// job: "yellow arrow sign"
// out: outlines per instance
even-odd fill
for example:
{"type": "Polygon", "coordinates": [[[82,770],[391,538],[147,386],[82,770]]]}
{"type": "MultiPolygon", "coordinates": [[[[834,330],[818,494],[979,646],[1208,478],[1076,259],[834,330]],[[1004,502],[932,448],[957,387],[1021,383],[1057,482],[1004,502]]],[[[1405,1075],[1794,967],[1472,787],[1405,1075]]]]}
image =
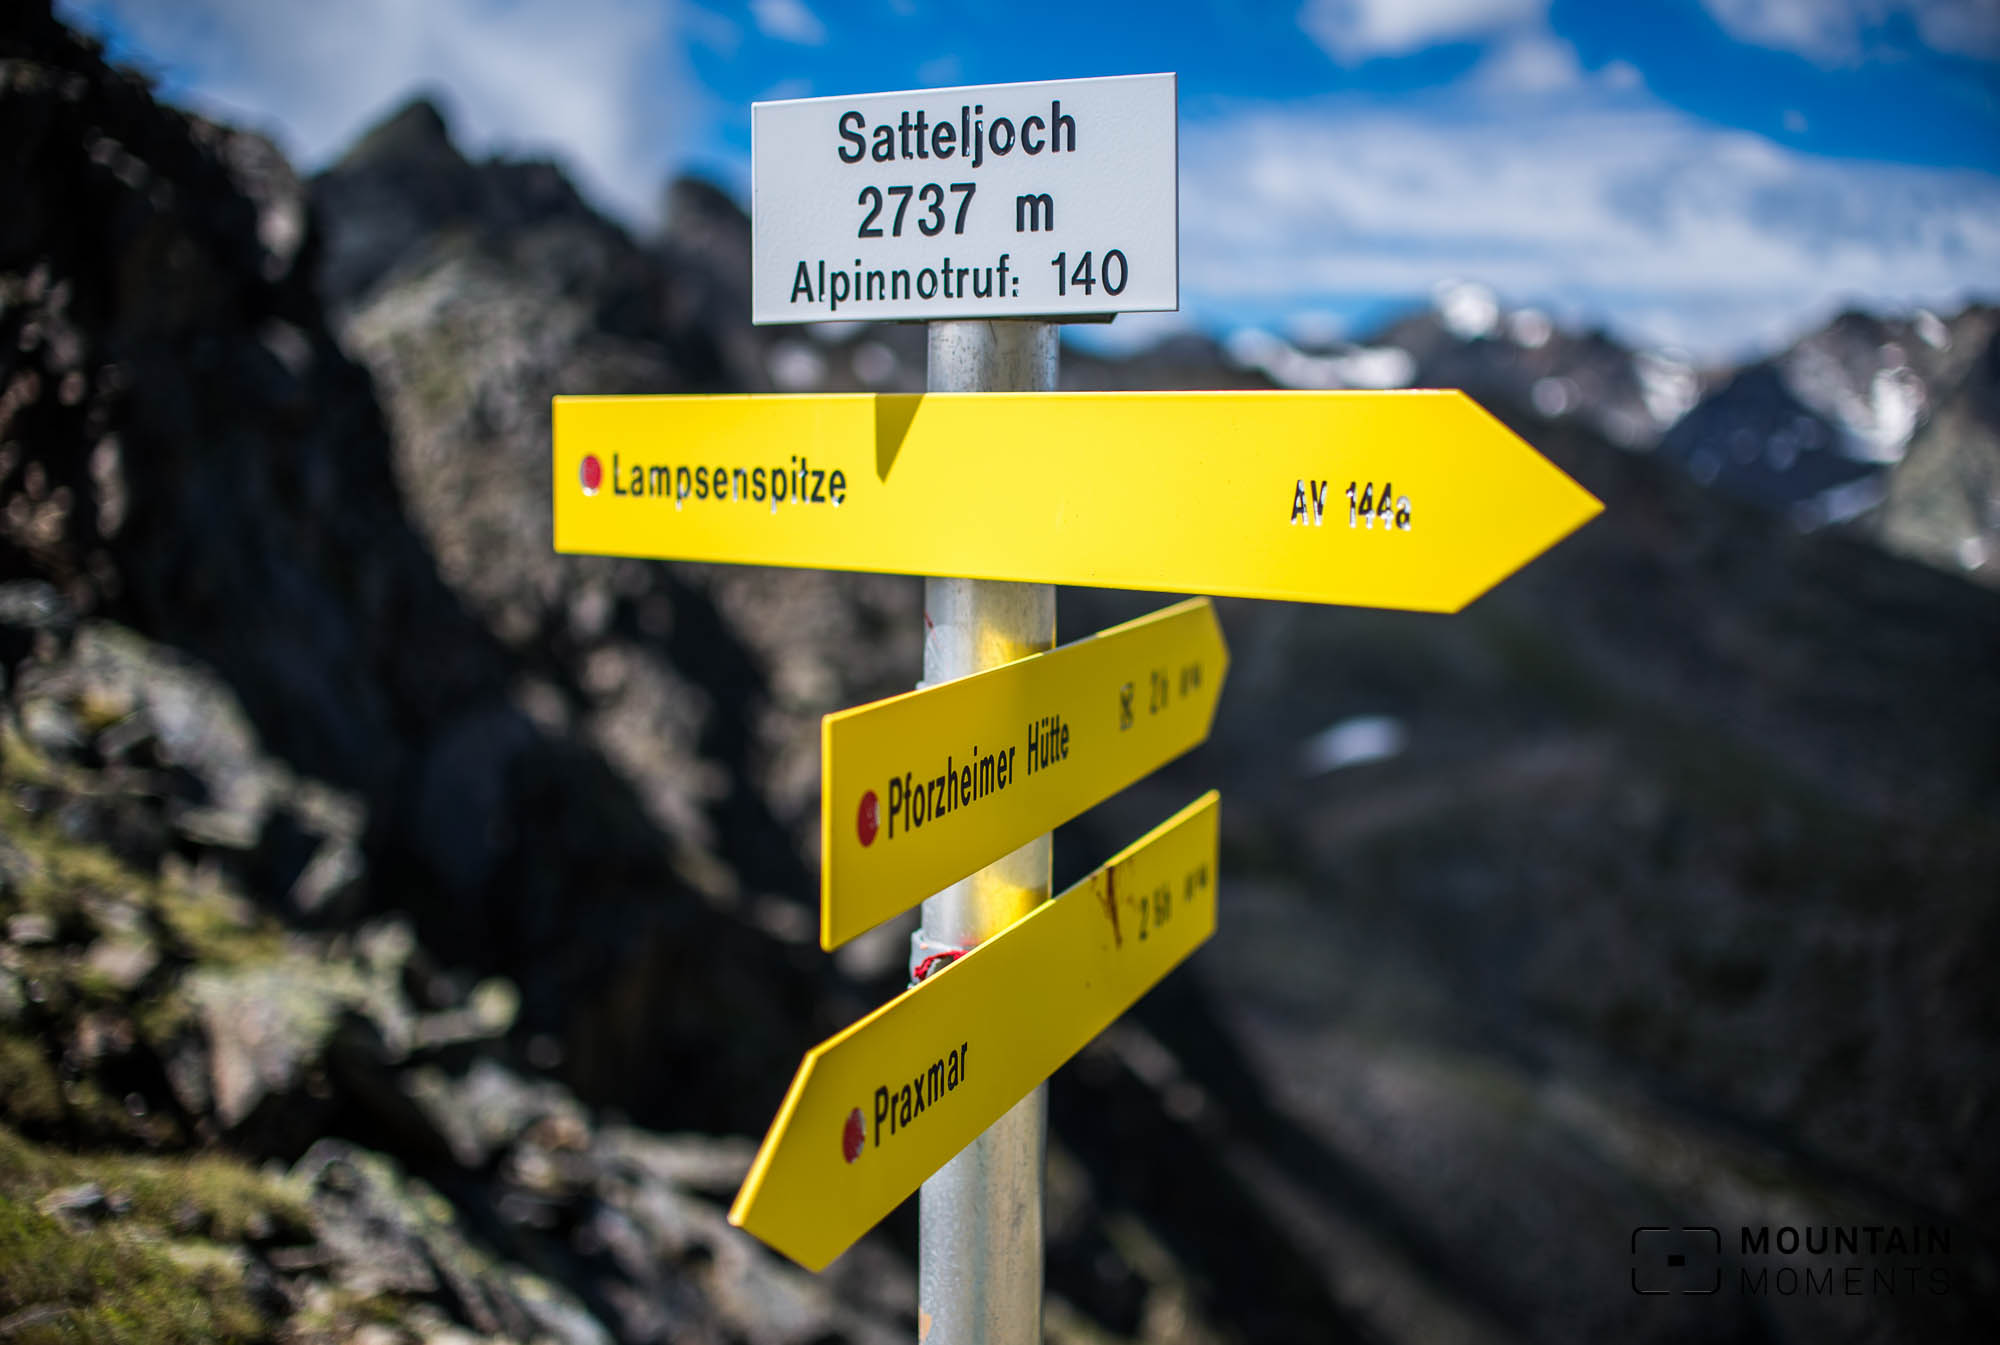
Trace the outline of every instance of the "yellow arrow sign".
{"type": "Polygon", "coordinates": [[[964,678],[824,717],[822,731],[822,946],[830,950],[1061,824],[1207,739],[1228,658],[1211,601],[1192,599],[1069,645],[964,678]]]}
{"type": "Polygon", "coordinates": [[[1219,800],[1212,790],[1053,901],[806,1054],[730,1212],[730,1220],[809,1269],[820,1270],[1140,997],[1209,936],[1214,929],[1219,800]]]}
{"type": "Polygon", "coordinates": [[[1193,392],[554,398],[554,533],[556,551],[1046,582],[1453,612],[1597,513],[1599,503],[1461,392],[1193,392]]]}

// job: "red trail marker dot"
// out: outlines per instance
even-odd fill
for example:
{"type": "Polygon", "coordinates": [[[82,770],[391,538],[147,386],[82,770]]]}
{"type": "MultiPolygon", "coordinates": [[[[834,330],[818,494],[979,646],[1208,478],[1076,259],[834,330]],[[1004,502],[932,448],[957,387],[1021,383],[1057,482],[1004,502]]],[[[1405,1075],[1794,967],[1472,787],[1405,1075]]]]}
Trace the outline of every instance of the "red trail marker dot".
{"type": "Polygon", "coordinates": [[[595,455],[586,455],[582,460],[580,468],[580,481],[583,492],[587,495],[596,495],[602,483],[602,466],[595,455]]]}
{"type": "Polygon", "coordinates": [[[850,1164],[858,1158],[864,1146],[865,1132],[862,1114],[859,1108],[855,1108],[848,1115],[842,1132],[842,1150],[845,1161],[850,1164]]]}
{"type": "Polygon", "coordinates": [[[857,819],[857,833],[862,846],[867,847],[871,845],[877,834],[879,822],[878,798],[874,791],[870,790],[865,793],[860,802],[857,819]]]}

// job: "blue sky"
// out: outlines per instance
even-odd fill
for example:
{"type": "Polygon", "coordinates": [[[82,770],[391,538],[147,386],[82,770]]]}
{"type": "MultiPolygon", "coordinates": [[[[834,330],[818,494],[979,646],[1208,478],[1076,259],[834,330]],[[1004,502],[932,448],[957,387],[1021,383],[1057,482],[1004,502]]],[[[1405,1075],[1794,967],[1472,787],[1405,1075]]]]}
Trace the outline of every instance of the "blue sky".
{"type": "Polygon", "coordinates": [[[1473,279],[1573,325],[1605,325],[1627,339],[1717,359],[1775,345],[1846,305],[1954,309],[1971,296],[2000,297],[2000,0],[1290,0],[1286,3],[930,3],[925,0],[754,0],[744,5],[653,0],[68,0],[62,8],[158,76],[165,96],[268,131],[308,168],[324,163],[371,122],[420,89],[437,95],[469,151],[555,154],[599,204],[643,229],[670,173],[695,170],[745,194],[752,99],[1161,70],[1180,75],[1183,312],[1124,318],[1095,338],[1130,345],[1187,324],[1222,333],[1251,324],[1304,335],[1354,334],[1448,280],[1473,279]]]}

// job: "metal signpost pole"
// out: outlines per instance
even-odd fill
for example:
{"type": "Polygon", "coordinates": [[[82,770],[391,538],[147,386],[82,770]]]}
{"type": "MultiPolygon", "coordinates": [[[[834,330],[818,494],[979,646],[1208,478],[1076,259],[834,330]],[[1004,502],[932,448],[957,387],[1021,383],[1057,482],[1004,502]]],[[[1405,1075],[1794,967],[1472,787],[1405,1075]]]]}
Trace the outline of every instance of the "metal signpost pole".
{"type": "MultiPolygon", "coordinates": [[[[918,1337],[922,1345],[1040,1345],[1042,1337],[1043,1205],[1046,1135],[1046,1085],[1037,1088],[921,1186],[918,1337]]],[[[1053,648],[1057,622],[1053,585],[928,578],[925,587],[924,681],[931,686],[1053,648]]],[[[1051,895],[1051,838],[1046,834],[925,901],[912,955],[912,973],[937,954],[971,948],[1018,920],[1051,895]]],[[[1053,391],[1058,378],[1057,326],[1043,322],[967,320],[928,325],[928,390],[936,392],[1053,391]]]]}

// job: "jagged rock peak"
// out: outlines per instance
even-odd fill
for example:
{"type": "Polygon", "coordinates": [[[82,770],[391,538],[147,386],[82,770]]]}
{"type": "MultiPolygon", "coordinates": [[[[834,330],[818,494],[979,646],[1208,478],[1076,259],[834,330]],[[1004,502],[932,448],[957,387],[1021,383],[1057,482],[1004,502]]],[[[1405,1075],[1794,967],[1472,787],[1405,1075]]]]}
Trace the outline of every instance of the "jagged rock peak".
{"type": "Polygon", "coordinates": [[[453,142],[448,121],[435,101],[428,95],[419,95],[363,133],[334,166],[333,172],[349,172],[417,161],[435,163],[440,160],[458,167],[468,166],[453,142]]]}
{"type": "Polygon", "coordinates": [[[313,180],[310,193],[319,216],[341,220],[341,228],[331,229],[319,280],[324,294],[337,308],[348,308],[423,242],[447,231],[465,232],[497,245],[528,227],[561,221],[622,244],[622,231],[591,209],[557,164],[543,158],[490,157],[479,161],[468,159],[456,143],[444,114],[428,96],[418,96],[367,131],[338,162],[313,180]]]}

